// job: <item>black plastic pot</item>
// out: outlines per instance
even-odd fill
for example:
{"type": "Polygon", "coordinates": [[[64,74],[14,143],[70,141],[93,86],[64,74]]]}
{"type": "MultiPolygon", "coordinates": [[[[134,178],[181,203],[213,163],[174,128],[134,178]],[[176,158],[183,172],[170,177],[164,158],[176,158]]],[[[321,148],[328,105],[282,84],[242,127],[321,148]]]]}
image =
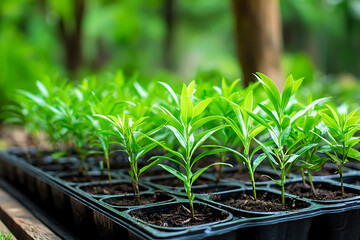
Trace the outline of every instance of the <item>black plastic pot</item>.
{"type": "MultiPolygon", "coordinates": [[[[101,182],[82,183],[76,185],[76,189],[84,193],[81,194],[87,195],[90,197],[97,198],[101,198],[109,196],[117,195],[118,196],[128,195],[132,195],[135,193],[131,190],[128,192],[120,194],[91,194],[85,191],[84,188],[88,187],[97,186],[107,186],[109,185],[109,181],[103,181],[101,182]]],[[[130,181],[124,180],[116,180],[112,181],[112,186],[115,187],[120,184],[125,184],[129,185],[130,188],[132,188],[132,184],[130,181]]],[[[144,185],[140,183],[139,185],[139,189],[141,194],[149,192],[152,192],[152,189],[150,187],[144,186],[144,185]]]]}
{"type": "MultiPolygon", "coordinates": [[[[162,176],[156,176],[141,178],[140,181],[144,184],[152,187],[158,189],[165,191],[169,191],[171,192],[177,189],[183,188],[183,186],[175,186],[168,184],[163,184],[167,181],[173,181],[178,179],[175,176],[171,175],[164,175],[162,176]]],[[[211,177],[207,177],[207,175],[203,175],[205,176],[200,176],[195,182],[193,185],[194,187],[197,186],[207,186],[207,184],[201,185],[196,184],[200,181],[203,181],[215,183],[215,182],[211,177]]]]}
{"type": "MultiPolygon", "coordinates": [[[[90,181],[85,180],[80,182],[72,182],[74,181],[65,180],[66,178],[75,176],[83,177],[83,175],[79,175],[79,173],[77,172],[69,172],[67,173],[60,173],[53,175],[56,177],[60,178],[64,183],[69,185],[76,186],[76,185],[89,182],[90,181]]],[[[108,177],[105,172],[103,175],[100,171],[89,171],[88,174],[89,177],[99,177],[99,179],[95,179],[90,182],[94,182],[92,183],[107,181],[108,177]]],[[[117,179],[116,175],[111,179],[115,180],[117,179]]]]}
{"type": "MultiPolygon", "coordinates": [[[[128,206],[120,205],[116,205],[109,203],[113,200],[129,199],[129,200],[134,198],[134,196],[133,195],[119,196],[108,196],[100,199],[100,203],[101,202],[117,210],[121,211],[125,211],[125,210],[137,208],[147,206],[160,205],[164,203],[171,202],[175,201],[177,199],[173,196],[169,195],[164,192],[162,193],[157,193],[156,197],[158,201],[157,202],[143,205],[134,205],[128,206]]],[[[155,193],[154,191],[150,192],[150,191],[146,193],[142,193],[141,196],[153,197],[155,193]]]]}
{"type": "Polygon", "coordinates": [[[309,235],[309,239],[312,240],[324,239],[331,240],[345,239],[348,240],[358,240],[360,237],[360,232],[359,228],[360,224],[360,215],[359,202],[353,202],[340,205],[334,209],[325,210],[327,213],[317,216],[313,218],[313,223],[309,235]]]}
{"type": "Polygon", "coordinates": [[[350,169],[357,171],[360,171],[360,162],[356,161],[356,162],[351,161],[347,163],[346,164],[345,166],[350,169]]]}
{"type": "MultiPolygon", "coordinates": [[[[358,188],[360,188],[360,172],[353,172],[344,176],[343,177],[343,182],[346,184],[351,185],[351,187],[358,188]]],[[[337,183],[337,185],[340,181],[340,180],[339,176],[333,176],[329,178],[327,178],[331,181],[333,181],[337,183]]]]}
{"type": "MultiPolygon", "coordinates": [[[[232,190],[241,189],[245,187],[246,186],[240,183],[237,184],[232,182],[225,182],[227,181],[217,184],[203,185],[197,186],[193,186],[192,189],[192,193],[196,194],[196,196],[206,195],[216,193],[216,194],[220,194],[224,192],[230,191],[232,190]]],[[[177,192],[179,192],[179,195],[186,196],[186,194],[185,189],[181,188],[183,189],[176,189],[177,192]]],[[[175,190],[174,193],[176,193],[175,190]]]]}
{"type": "Polygon", "coordinates": [[[165,203],[161,205],[149,206],[140,207],[138,208],[129,210],[125,212],[125,216],[129,219],[135,224],[140,227],[144,227],[144,230],[155,229],[162,231],[168,232],[175,231],[189,231],[190,228],[193,232],[199,229],[205,229],[210,226],[216,224],[223,223],[231,220],[234,217],[231,213],[219,208],[212,206],[208,204],[197,201],[193,202],[195,208],[200,208],[204,206],[212,208],[216,212],[220,215],[224,214],[225,215],[224,219],[219,221],[195,226],[187,227],[165,227],[152,224],[140,219],[137,219],[132,216],[133,211],[140,211],[145,214],[157,212],[165,212],[180,205],[188,206],[188,202],[183,200],[179,200],[178,202],[174,203],[165,203]]]}
{"type": "MultiPolygon", "coordinates": [[[[207,239],[224,239],[235,240],[244,238],[251,239],[323,239],[323,236],[329,239],[344,239],[359,238],[358,234],[360,201],[356,200],[346,201],[339,203],[320,204],[310,200],[304,200],[312,205],[307,209],[291,212],[279,212],[268,215],[263,214],[240,212],[231,220],[217,222],[213,224],[183,229],[179,228],[173,229],[150,225],[132,218],[129,214],[131,210],[116,209],[76,188],[76,184],[66,182],[51,174],[31,165],[22,159],[5,153],[0,153],[0,163],[7,171],[2,171],[3,176],[11,183],[19,185],[16,174],[23,172],[26,184],[28,178],[35,182],[35,192],[41,200],[48,194],[40,195],[41,190],[48,188],[52,196],[48,199],[53,204],[54,217],[71,227],[77,229],[81,239],[112,239],[116,238],[127,239],[171,239],[184,240],[207,239]]],[[[188,201],[179,199],[174,203],[167,203],[150,206],[140,206],[136,209],[156,211],[169,205],[188,201]]],[[[165,190],[170,194],[179,194],[178,189],[159,185],[150,184],[152,188],[165,190]]],[[[214,206],[220,206],[219,204],[208,199],[200,194],[196,194],[198,200],[214,206]]],[[[236,190],[231,190],[220,194],[229,194],[236,190]]],[[[205,186],[194,186],[194,190],[205,186]]],[[[335,179],[326,182],[333,183],[335,179]]],[[[231,184],[230,181],[221,184],[231,184]]],[[[263,190],[274,191],[267,188],[263,190]]],[[[300,199],[289,195],[289,197],[300,199]]]]}
{"type": "MultiPolygon", "coordinates": [[[[320,171],[312,171],[312,177],[314,180],[318,179],[322,179],[325,177],[329,177],[338,175],[338,166],[335,164],[331,162],[326,162],[322,168],[323,169],[327,169],[328,172],[329,170],[329,174],[327,175],[318,175],[322,172],[320,171]]],[[[343,172],[344,176],[345,176],[352,173],[355,170],[353,170],[345,166],[343,168],[343,172]]]]}
{"type": "MultiPolygon", "coordinates": [[[[344,184],[344,186],[345,192],[349,193],[353,193],[357,195],[358,196],[353,197],[334,200],[322,200],[307,198],[302,197],[302,199],[306,199],[315,203],[327,205],[331,204],[335,204],[360,200],[360,188],[353,187],[352,185],[344,184]]],[[[324,177],[320,178],[317,178],[317,180],[313,180],[313,185],[314,183],[315,188],[320,185],[324,188],[332,189],[335,188],[340,190],[340,182],[332,181],[329,180],[329,177],[324,177]]],[[[302,181],[291,181],[287,183],[285,187],[291,185],[295,184],[302,183],[302,181]]],[[[281,188],[277,185],[272,183],[271,187],[278,190],[281,188]]]]}
{"type": "Polygon", "coordinates": [[[73,220],[74,226],[76,230],[77,235],[82,237],[83,238],[90,239],[97,234],[95,230],[96,225],[95,225],[93,216],[94,211],[86,205],[82,203],[82,202],[75,198],[70,198],[70,204],[73,216],[73,220]]]}
{"type": "MultiPolygon", "coordinates": [[[[288,212],[288,211],[267,212],[263,212],[249,211],[237,208],[221,203],[221,201],[231,198],[240,198],[242,193],[247,195],[252,196],[252,189],[248,188],[244,188],[246,189],[234,190],[221,193],[215,193],[207,195],[202,195],[201,198],[207,202],[227,210],[235,215],[233,216],[245,217],[266,216],[284,214],[288,212]]],[[[286,195],[285,200],[287,205],[297,205],[302,208],[292,212],[298,212],[307,211],[313,209],[314,205],[310,201],[304,200],[290,196],[286,195]]],[[[280,192],[267,188],[262,188],[257,188],[257,193],[258,197],[264,194],[268,194],[273,195],[280,198],[280,192]]]]}
{"type": "MultiPolygon", "coordinates": [[[[250,185],[252,184],[251,181],[246,181],[230,177],[226,177],[227,174],[229,173],[234,174],[238,172],[238,169],[234,168],[233,169],[227,168],[229,169],[224,170],[223,179],[224,180],[239,182],[246,185],[250,185]]],[[[273,179],[277,179],[279,178],[275,171],[273,169],[265,167],[260,167],[256,169],[255,173],[260,174],[265,176],[269,176],[273,178],[273,179]]],[[[265,186],[274,182],[271,179],[267,178],[269,180],[263,181],[256,181],[256,186],[265,186]]],[[[300,177],[299,175],[295,174],[291,174],[290,179],[299,179],[300,177]]],[[[247,170],[245,168],[244,170],[244,174],[248,174],[247,170]]],[[[215,175],[213,178],[214,178],[217,176],[215,175]]]]}

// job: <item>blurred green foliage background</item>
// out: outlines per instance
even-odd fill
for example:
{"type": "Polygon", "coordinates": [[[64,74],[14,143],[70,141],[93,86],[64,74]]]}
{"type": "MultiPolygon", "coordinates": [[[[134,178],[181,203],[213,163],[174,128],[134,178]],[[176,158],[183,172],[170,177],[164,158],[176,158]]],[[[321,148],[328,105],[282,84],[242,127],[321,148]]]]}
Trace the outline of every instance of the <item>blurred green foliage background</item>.
{"type": "MultiPolygon", "coordinates": [[[[189,81],[194,78],[219,78],[223,76],[232,80],[240,76],[241,69],[236,56],[234,30],[234,18],[230,1],[188,0],[172,0],[169,7],[169,0],[48,0],[0,0],[0,99],[1,105],[8,102],[16,88],[30,89],[35,86],[34,81],[46,75],[77,79],[94,74],[102,77],[121,68],[127,76],[139,71],[141,78],[165,78],[189,81]],[[69,39],[76,43],[78,37],[79,45],[69,45],[69,39]]],[[[295,77],[305,77],[306,82],[334,79],[338,79],[347,86],[357,85],[355,78],[360,74],[360,62],[357,58],[360,50],[360,0],[280,0],[282,18],[284,46],[283,63],[284,74],[293,73],[295,77]]],[[[334,89],[325,91],[338,91],[334,89]]]]}

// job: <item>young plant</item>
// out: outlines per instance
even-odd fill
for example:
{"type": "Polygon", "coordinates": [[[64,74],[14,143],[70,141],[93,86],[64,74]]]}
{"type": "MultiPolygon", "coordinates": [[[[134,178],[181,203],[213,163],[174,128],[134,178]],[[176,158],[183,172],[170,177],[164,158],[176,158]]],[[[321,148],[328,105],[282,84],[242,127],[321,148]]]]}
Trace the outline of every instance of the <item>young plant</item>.
{"type": "Polygon", "coordinates": [[[218,118],[217,116],[209,116],[198,119],[197,118],[207,107],[209,103],[213,100],[211,97],[197,103],[194,107],[191,96],[193,95],[195,88],[195,82],[193,81],[187,87],[184,83],[182,90],[180,101],[170,86],[164,83],[161,83],[169,92],[177,105],[178,109],[177,114],[172,114],[166,107],[158,106],[164,118],[167,122],[165,127],[171,131],[176,138],[180,146],[178,151],[172,149],[154,139],[151,139],[170,153],[164,156],[156,156],[152,158],[166,159],[175,163],[180,167],[180,171],[177,170],[167,165],[158,164],[164,169],[175,176],[183,182],[189,203],[191,217],[185,221],[190,221],[196,219],[194,211],[193,202],[195,196],[192,192],[192,185],[201,174],[210,167],[216,165],[232,165],[220,162],[213,163],[200,169],[194,173],[192,170],[194,164],[206,156],[226,151],[223,149],[215,149],[210,151],[206,151],[195,157],[194,156],[195,151],[215,132],[227,126],[226,125],[222,125],[212,128],[209,130],[195,134],[203,125],[218,118]]]}
{"type": "Polygon", "coordinates": [[[143,117],[134,122],[131,117],[124,113],[122,115],[117,117],[110,115],[107,116],[103,115],[94,115],[104,119],[111,123],[113,130],[107,133],[114,136],[117,138],[117,142],[122,148],[123,152],[127,153],[130,166],[130,170],[129,172],[132,182],[134,193],[135,200],[140,204],[140,195],[138,183],[139,177],[141,174],[155,164],[159,163],[162,159],[158,158],[158,159],[145,166],[140,169],[138,167],[138,160],[145,154],[157,146],[157,143],[152,141],[146,141],[148,136],[156,132],[160,127],[152,130],[147,133],[143,133],[141,128],[145,123],[147,117],[143,117]]]}
{"type": "MultiPolygon", "coordinates": [[[[224,97],[232,101],[237,102],[241,98],[239,93],[236,88],[237,84],[238,84],[239,80],[234,80],[230,86],[226,83],[225,79],[222,79],[221,87],[215,86],[214,87],[218,95],[214,99],[211,106],[209,107],[209,111],[212,115],[216,115],[224,117],[233,117],[233,110],[231,106],[227,102],[223,100],[224,97]]],[[[216,132],[211,138],[217,145],[222,146],[227,146],[231,147],[236,145],[238,143],[235,132],[230,128],[223,128],[216,132]]],[[[217,178],[216,182],[220,183],[222,179],[223,169],[223,165],[219,165],[217,172],[217,178]]],[[[225,152],[220,152],[220,162],[225,162],[229,159],[225,152]]],[[[217,123],[221,125],[226,124],[226,121],[222,118],[220,118],[217,123]]],[[[239,171],[242,170],[241,164],[239,164],[239,171]]]]}
{"type": "Polygon", "coordinates": [[[344,164],[348,161],[348,157],[358,160],[360,160],[360,153],[352,147],[360,142],[360,137],[355,137],[355,135],[360,129],[360,125],[359,123],[360,117],[357,109],[348,114],[342,113],[341,115],[336,108],[326,105],[328,111],[323,110],[320,114],[324,123],[328,129],[328,139],[325,138],[317,134],[326,144],[328,147],[328,151],[324,151],[330,158],[338,167],[341,184],[341,192],[344,196],[343,175],[343,168],[344,164]]]}
{"type": "Polygon", "coordinates": [[[239,151],[226,147],[220,147],[231,152],[240,157],[240,158],[245,164],[250,175],[253,190],[253,194],[254,200],[258,200],[257,199],[255,184],[254,173],[259,164],[264,160],[266,156],[264,153],[260,154],[253,160],[253,155],[261,149],[256,148],[251,151],[250,147],[253,139],[261,132],[266,128],[262,125],[255,125],[255,121],[249,116],[248,112],[255,114],[260,110],[259,108],[253,109],[253,92],[249,91],[244,100],[241,106],[227,99],[232,107],[235,114],[235,119],[224,117],[225,120],[230,126],[233,131],[239,139],[244,149],[243,153],[239,151]]]}
{"type": "MultiPolygon", "coordinates": [[[[91,145],[99,148],[102,152],[106,165],[109,183],[110,187],[112,184],[111,172],[110,163],[110,154],[111,156],[110,146],[112,142],[111,139],[111,135],[106,133],[110,130],[110,125],[108,121],[106,121],[102,118],[96,119],[89,115],[87,117],[90,124],[94,130],[94,140],[91,145]]],[[[94,96],[94,101],[90,103],[91,111],[94,116],[96,113],[100,113],[103,115],[110,115],[120,110],[121,107],[125,104],[129,105],[130,104],[134,104],[126,101],[116,101],[115,96],[108,93],[100,99],[95,93],[94,96]]],[[[100,160],[100,165],[102,172],[104,168],[104,162],[100,160]]],[[[96,154],[100,151],[95,151],[96,154]]]]}
{"type": "Polygon", "coordinates": [[[38,151],[36,155],[41,156],[40,143],[38,137],[39,132],[41,131],[45,132],[49,141],[53,146],[53,151],[58,151],[58,143],[61,133],[59,125],[54,122],[55,113],[51,110],[55,102],[60,88],[65,88],[66,82],[64,81],[57,81],[54,84],[48,76],[41,81],[36,81],[36,85],[39,92],[37,95],[30,92],[22,90],[17,90],[17,101],[20,107],[14,108],[13,106],[13,110],[18,113],[13,116],[15,117],[8,119],[12,121],[23,121],[26,129],[30,132],[34,139],[38,151]]]}
{"type": "Polygon", "coordinates": [[[271,79],[260,73],[257,73],[256,77],[261,84],[274,110],[260,103],[259,106],[269,120],[266,120],[258,115],[248,110],[245,111],[256,121],[263,125],[271,136],[271,140],[266,143],[262,143],[258,140],[254,139],[261,147],[269,160],[272,167],[280,178],[280,182],[273,179],[272,180],[281,187],[281,199],[282,205],[285,205],[285,192],[286,174],[290,171],[294,164],[305,152],[314,147],[317,143],[310,143],[300,144],[302,139],[298,139],[295,141],[289,141],[289,136],[294,132],[294,123],[307,112],[317,104],[325,99],[319,99],[306,106],[298,112],[292,112],[289,115],[286,110],[289,104],[291,97],[294,95],[301,84],[302,79],[294,81],[293,77],[290,75],[286,80],[283,92],[281,94],[271,79]],[[270,147],[269,144],[275,144],[275,147],[270,147]]]}
{"type": "MultiPolygon", "coordinates": [[[[291,137],[293,142],[298,140],[296,139],[302,139],[299,144],[303,145],[307,143],[317,143],[314,147],[304,152],[303,159],[296,167],[301,171],[302,180],[304,185],[306,186],[305,171],[306,171],[311,188],[313,193],[316,195],[316,193],[312,179],[311,171],[317,171],[321,169],[321,168],[328,159],[325,157],[320,157],[316,154],[322,151],[322,148],[320,144],[321,139],[318,135],[322,134],[318,127],[321,121],[321,117],[317,112],[312,115],[308,111],[303,117],[294,123],[294,132],[291,137]]],[[[310,104],[312,100],[308,100],[308,104],[310,104]]]]}

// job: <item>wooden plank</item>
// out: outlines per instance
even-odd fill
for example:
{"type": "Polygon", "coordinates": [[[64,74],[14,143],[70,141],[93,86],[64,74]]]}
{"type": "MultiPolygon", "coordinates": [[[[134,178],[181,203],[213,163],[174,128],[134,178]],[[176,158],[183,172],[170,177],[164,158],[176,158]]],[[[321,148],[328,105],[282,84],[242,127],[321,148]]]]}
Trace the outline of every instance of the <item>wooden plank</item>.
{"type": "Polygon", "coordinates": [[[12,233],[17,239],[31,240],[36,239],[46,240],[44,239],[53,240],[57,240],[61,239],[49,229],[41,222],[28,210],[24,207],[16,200],[6,192],[2,189],[0,189],[0,218],[12,233]]]}
{"type": "Polygon", "coordinates": [[[0,233],[3,235],[8,236],[10,233],[12,237],[12,240],[16,240],[16,238],[11,234],[9,230],[1,220],[0,223],[0,233]]]}

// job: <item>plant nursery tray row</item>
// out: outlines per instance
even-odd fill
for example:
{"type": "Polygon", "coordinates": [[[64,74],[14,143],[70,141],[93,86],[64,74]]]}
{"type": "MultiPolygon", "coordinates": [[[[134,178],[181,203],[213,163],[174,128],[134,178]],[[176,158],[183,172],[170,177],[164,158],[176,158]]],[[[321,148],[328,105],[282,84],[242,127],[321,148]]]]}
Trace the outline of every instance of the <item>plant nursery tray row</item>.
{"type": "MultiPolygon", "coordinates": [[[[122,192],[120,187],[117,194],[109,194],[105,191],[99,194],[93,185],[108,185],[107,180],[102,180],[100,171],[95,168],[89,174],[94,177],[92,183],[81,183],[69,181],[70,173],[61,173],[55,168],[46,168],[36,167],[30,164],[26,160],[6,152],[0,152],[1,176],[40,203],[43,208],[53,214],[60,221],[64,223],[82,239],[214,239],[350,239],[360,239],[360,187],[356,185],[360,178],[360,172],[351,169],[344,176],[346,191],[355,194],[350,198],[331,201],[321,200],[313,200],[289,194],[286,195],[286,203],[298,207],[296,211],[262,212],[256,212],[238,209],[228,204],[224,204],[225,199],[238,198],[244,192],[251,191],[248,185],[243,182],[227,178],[220,183],[194,186],[194,191],[197,197],[195,203],[196,207],[220,215],[219,219],[210,223],[187,227],[179,226],[167,226],[145,221],[148,216],[160,212],[166,215],[173,214],[169,211],[176,207],[180,208],[187,205],[186,195],[179,188],[158,184],[161,179],[171,180],[172,176],[150,176],[143,179],[140,184],[141,195],[156,199],[156,203],[146,203],[135,206],[116,205],[117,200],[131,199],[134,194],[122,192]]],[[[259,195],[280,195],[276,185],[268,183],[257,187],[259,195]]],[[[112,186],[122,186],[131,183],[123,171],[114,171],[112,186]]],[[[314,183],[332,186],[340,186],[337,177],[329,176],[325,177],[314,177],[314,183]]],[[[302,180],[294,176],[287,184],[295,184],[302,180]]],[[[206,180],[217,178],[209,172],[202,177],[206,180]]]]}

